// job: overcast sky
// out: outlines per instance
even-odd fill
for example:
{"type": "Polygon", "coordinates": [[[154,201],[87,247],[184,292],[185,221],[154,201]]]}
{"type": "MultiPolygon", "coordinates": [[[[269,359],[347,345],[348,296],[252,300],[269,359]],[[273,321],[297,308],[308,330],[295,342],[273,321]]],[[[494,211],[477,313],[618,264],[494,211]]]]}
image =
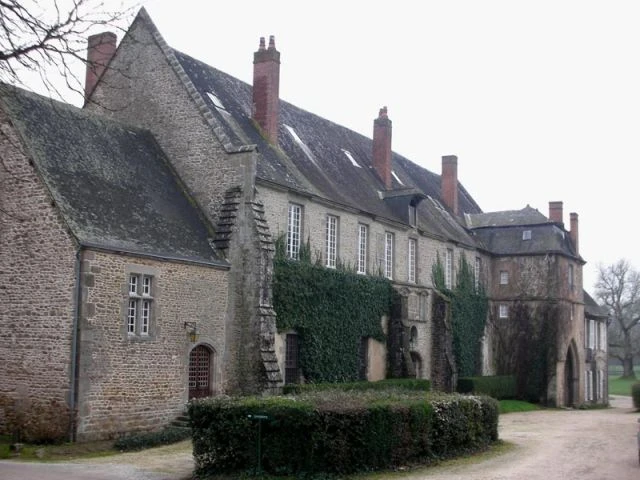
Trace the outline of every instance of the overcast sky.
{"type": "Polygon", "coordinates": [[[458,155],[458,178],[485,212],[520,209],[528,204],[548,215],[548,201],[563,201],[567,229],[570,211],[579,213],[580,252],[586,261],[583,287],[593,294],[598,263],[606,265],[624,257],[640,269],[640,252],[637,248],[636,200],[640,185],[637,176],[640,153],[640,1],[538,0],[447,0],[431,1],[325,0],[321,1],[235,0],[223,2],[148,0],[141,2],[169,45],[251,84],[252,61],[260,36],[274,35],[281,58],[280,98],[370,137],[379,108],[386,105],[393,124],[393,150],[439,174],[442,155],[458,155]]]}

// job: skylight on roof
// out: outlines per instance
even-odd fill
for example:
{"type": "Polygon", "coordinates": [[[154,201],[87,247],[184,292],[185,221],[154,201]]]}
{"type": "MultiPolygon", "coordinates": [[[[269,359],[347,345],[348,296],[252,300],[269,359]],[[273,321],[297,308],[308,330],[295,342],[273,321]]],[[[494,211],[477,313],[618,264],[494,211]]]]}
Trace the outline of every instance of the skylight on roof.
{"type": "Polygon", "coordinates": [[[206,92],[207,95],[217,109],[226,111],[226,109],[218,97],[212,92],[206,92]]]}
{"type": "Polygon", "coordinates": [[[310,149],[300,138],[292,127],[288,125],[284,124],[283,125],[287,130],[293,139],[299,146],[305,154],[313,163],[317,165],[316,159],[310,149]]]}
{"type": "Polygon", "coordinates": [[[355,160],[351,153],[347,150],[343,149],[341,149],[342,151],[347,157],[351,162],[353,166],[360,168],[362,168],[355,160]]]}
{"type": "Polygon", "coordinates": [[[402,185],[404,185],[404,184],[399,178],[396,174],[395,171],[393,171],[391,172],[396,181],[402,185]]]}

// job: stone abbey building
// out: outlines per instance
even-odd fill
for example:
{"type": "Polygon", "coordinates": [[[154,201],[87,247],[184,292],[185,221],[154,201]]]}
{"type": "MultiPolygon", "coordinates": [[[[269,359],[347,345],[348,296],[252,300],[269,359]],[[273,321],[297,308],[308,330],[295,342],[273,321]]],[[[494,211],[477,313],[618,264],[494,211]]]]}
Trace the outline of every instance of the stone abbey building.
{"type": "Polygon", "coordinates": [[[278,392],[285,382],[305,381],[296,363],[301,332],[278,330],[271,292],[275,238],[284,237],[286,254],[295,259],[306,241],[328,269],[346,260],[361,275],[382,275],[391,280],[401,302],[395,319],[381,318],[386,330],[393,319],[403,330],[402,353],[375,339],[365,339],[363,377],[371,381],[386,378],[395,358],[411,374],[451,389],[453,373],[445,368],[446,338],[434,320],[432,266],[442,260],[447,287],[455,284],[458,261],[464,257],[489,295],[489,318],[482,343],[482,374],[493,375],[510,369],[503,331],[513,329],[514,312],[525,307],[533,315],[552,302],[551,317],[557,328],[552,364],[545,378],[548,403],[571,406],[589,402],[606,402],[606,317],[583,291],[577,214],[571,213],[567,230],[561,202],[550,202],[548,216],[531,207],[485,214],[458,180],[458,157],[443,156],[441,173],[430,172],[392,150],[392,124],[385,106],[374,116],[371,139],[279,99],[279,54],[273,37],[261,40],[253,56],[254,74],[252,86],[168,46],[143,8],[118,45],[115,35],[106,33],[89,38],[85,108],[79,109],[6,85],[0,88],[0,295],[0,430],[11,431],[26,411],[36,412],[73,440],[103,439],[165,425],[179,415],[190,398],[221,394],[278,392]]]}

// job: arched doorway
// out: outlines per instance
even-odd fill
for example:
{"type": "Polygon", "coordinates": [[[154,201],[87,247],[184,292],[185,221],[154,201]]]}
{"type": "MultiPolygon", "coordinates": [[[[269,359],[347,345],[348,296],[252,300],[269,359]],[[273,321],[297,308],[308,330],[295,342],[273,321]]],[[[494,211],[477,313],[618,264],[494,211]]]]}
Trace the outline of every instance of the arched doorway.
{"type": "Polygon", "coordinates": [[[576,388],[577,378],[576,365],[577,365],[572,343],[571,345],[570,343],[565,361],[564,384],[564,406],[570,407],[575,405],[576,399],[576,388]]]}
{"type": "Polygon", "coordinates": [[[189,355],[189,379],[188,384],[189,386],[188,399],[206,397],[211,395],[211,389],[213,366],[213,351],[204,345],[199,345],[192,349],[189,355]]]}

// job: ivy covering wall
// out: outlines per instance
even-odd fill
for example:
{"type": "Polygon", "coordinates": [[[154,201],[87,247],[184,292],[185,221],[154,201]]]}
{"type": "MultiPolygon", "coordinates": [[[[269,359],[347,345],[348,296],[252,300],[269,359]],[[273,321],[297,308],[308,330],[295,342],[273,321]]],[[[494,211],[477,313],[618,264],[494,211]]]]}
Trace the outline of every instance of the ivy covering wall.
{"type": "Polygon", "coordinates": [[[432,269],[432,280],[436,288],[451,300],[451,323],[453,342],[453,349],[458,369],[458,375],[463,377],[477,375],[480,371],[481,347],[481,340],[484,333],[488,310],[488,299],[480,282],[476,282],[474,271],[464,256],[461,256],[455,277],[456,283],[453,289],[445,287],[445,274],[443,265],[439,257],[432,269]]]}
{"type": "Polygon", "coordinates": [[[337,382],[358,380],[359,367],[359,351],[362,337],[370,337],[384,343],[385,337],[381,324],[381,316],[389,314],[393,296],[392,284],[387,278],[359,275],[342,266],[337,269],[329,269],[311,261],[308,245],[301,249],[299,260],[288,259],[285,254],[283,238],[276,241],[276,254],[274,262],[273,302],[277,317],[278,332],[293,330],[299,335],[300,349],[299,362],[306,382],[337,382]]]}

